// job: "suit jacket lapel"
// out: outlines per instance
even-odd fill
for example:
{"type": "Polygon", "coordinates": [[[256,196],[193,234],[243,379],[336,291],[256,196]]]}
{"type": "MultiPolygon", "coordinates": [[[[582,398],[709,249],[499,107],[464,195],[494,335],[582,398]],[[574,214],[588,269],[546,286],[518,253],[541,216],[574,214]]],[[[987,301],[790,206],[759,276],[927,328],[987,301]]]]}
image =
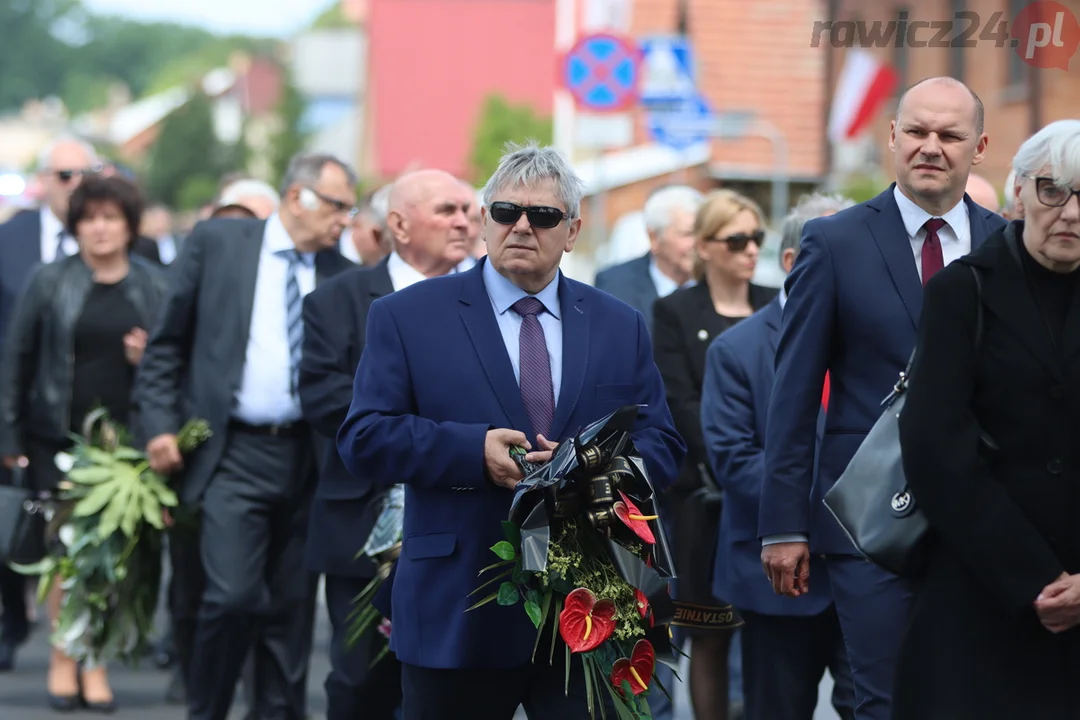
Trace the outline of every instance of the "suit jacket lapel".
{"type": "Polygon", "coordinates": [[[764,322],[767,334],[767,342],[770,352],[770,356],[775,356],[781,329],[782,309],[778,297],[762,310],[764,314],[764,322]]]}
{"type": "Polygon", "coordinates": [[[988,223],[983,210],[978,206],[965,194],[964,201],[967,205],[969,222],[969,229],[971,241],[971,249],[974,250],[980,246],[987,238],[991,233],[988,223]]]}
{"type": "Polygon", "coordinates": [[[585,308],[583,295],[560,273],[559,295],[562,331],[562,368],[561,387],[551,428],[551,440],[560,437],[575,408],[583,386],[587,366],[590,343],[589,326],[589,317],[585,308]]]}
{"type": "MultiPolygon", "coordinates": [[[[459,301],[462,305],[461,317],[481,364],[497,399],[506,414],[509,428],[531,428],[531,423],[528,417],[498,323],[483,281],[482,269],[485,259],[463,274],[462,292],[459,301]]],[[[536,438],[529,438],[532,443],[536,438]]]]}
{"type": "Polygon", "coordinates": [[[223,237],[223,241],[227,241],[235,244],[235,258],[237,278],[237,289],[239,301],[236,306],[239,312],[239,331],[236,338],[241,342],[241,358],[243,358],[249,338],[256,283],[266,222],[247,224],[245,236],[235,239],[223,237]]]}
{"type": "Polygon", "coordinates": [[[914,327],[916,327],[922,310],[923,291],[912,253],[911,245],[899,209],[893,196],[893,185],[887,190],[869,202],[867,206],[876,211],[867,218],[866,223],[885,261],[893,283],[905,306],[914,327]]]}

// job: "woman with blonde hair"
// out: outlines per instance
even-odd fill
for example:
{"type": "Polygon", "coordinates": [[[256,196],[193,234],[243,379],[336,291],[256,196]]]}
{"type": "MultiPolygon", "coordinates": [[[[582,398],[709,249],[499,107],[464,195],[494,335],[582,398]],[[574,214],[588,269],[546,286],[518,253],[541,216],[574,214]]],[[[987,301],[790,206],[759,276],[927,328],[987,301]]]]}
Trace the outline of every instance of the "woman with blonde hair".
{"type": "MultiPolygon", "coordinates": [[[[727,604],[711,594],[711,575],[716,542],[710,541],[717,537],[720,510],[715,482],[710,475],[700,420],[700,405],[707,347],[718,335],[769,303],[778,291],[751,283],[765,235],[763,215],[756,202],[734,191],[722,189],[708,195],[695,217],[695,284],[656,301],[654,308],[654,355],[666,387],[668,403],[677,428],[688,447],[688,457],[676,482],[664,498],[672,523],[677,582],[675,594],[681,601],[707,606],[727,604]]],[[[690,692],[696,717],[724,720],[728,717],[728,657],[731,632],[710,630],[686,633],[691,637],[690,692]]]]}

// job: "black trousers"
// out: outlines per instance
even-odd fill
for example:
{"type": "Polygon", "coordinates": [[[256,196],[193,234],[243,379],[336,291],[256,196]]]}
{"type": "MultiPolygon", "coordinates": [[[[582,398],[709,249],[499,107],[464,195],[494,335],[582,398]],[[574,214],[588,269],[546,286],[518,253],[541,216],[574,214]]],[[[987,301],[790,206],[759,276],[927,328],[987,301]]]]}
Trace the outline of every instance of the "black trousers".
{"type": "Polygon", "coordinates": [[[352,601],[366,586],[370,579],[329,575],[325,578],[325,597],[332,630],[330,653],[331,671],[325,682],[327,701],[327,720],[393,720],[402,698],[401,664],[393,653],[389,652],[373,667],[372,662],[387,645],[386,639],[374,628],[369,629],[352,648],[347,644],[349,621],[348,616],[352,609],[352,601]]]}
{"type": "Polygon", "coordinates": [[[818,699],[818,687],[827,668],[834,679],[832,704],[843,720],[854,720],[855,699],[850,667],[835,608],[815,616],[802,617],[762,615],[750,612],[739,611],[746,624],[741,628],[745,716],[746,720],[812,720],[818,699]]]}
{"type": "Polygon", "coordinates": [[[0,568],[0,602],[3,608],[3,612],[0,616],[0,640],[16,645],[22,644],[26,639],[29,633],[29,623],[27,618],[26,589],[27,578],[11,569],[4,563],[0,568]]]}
{"type": "Polygon", "coordinates": [[[203,498],[199,553],[205,578],[194,643],[189,688],[189,720],[227,720],[236,685],[253,642],[255,715],[261,720],[304,720],[306,709],[306,684],[312,639],[315,578],[304,567],[304,543],[310,498],[314,485],[314,466],[309,434],[301,432],[294,437],[273,436],[231,429],[221,461],[203,498]]]}

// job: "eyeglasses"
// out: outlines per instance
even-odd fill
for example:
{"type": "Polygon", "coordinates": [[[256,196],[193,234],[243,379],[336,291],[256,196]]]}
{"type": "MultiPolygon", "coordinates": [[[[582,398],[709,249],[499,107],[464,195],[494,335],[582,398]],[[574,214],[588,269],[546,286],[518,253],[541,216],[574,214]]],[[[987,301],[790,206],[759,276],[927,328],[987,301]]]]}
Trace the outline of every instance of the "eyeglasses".
{"type": "Polygon", "coordinates": [[[67,183],[76,177],[81,177],[99,172],[103,169],[102,166],[96,166],[89,169],[73,169],[53,170],[51,171],[61,183],[67,183]]]}
{"type": "Polygon", "coordinates": [[[515,225],[524,211],[530,225],[537,229],[547,229],[554,228],[565,219],[570,219],[570,215],[557,208],[548,206],[533,206],[525,207],[510,202],[498,201],[490,203],[489,210],[489,216],[496,222],[503,225],[515,225]]]}
{"type": "Polygon", "coordinates": [[[345,213],[351,219],[357,215],[359,209],[352,205],[343,201],[327,196],[312,188],[308,187],[307,189],[320,200],[332,208],[337,213],[345,213]]]}
{"type": "Polygon", "coordinates": [[[1049,207],[1061,207],[1067,204],[1074,194],[1080,198],[1080,190],[1075,190],[1068,186],[1057,183],[1053,178],[1045,177],[1035,177],[1036,189],[1036,194],[1039,201],[1043,204],[1049,207]]]}
{"type": "Polygon", "coordinates": [[[738,233],[723,237],[715,237],[707,238],[705,242],[722,242],[727,244],[728,248],[731,252],[736,253],[744,251],[749,243],[753,242],[756,247],[760,248],[764,242],[765,236],[765,232],[759,229],[751,233],[738,233]]]}

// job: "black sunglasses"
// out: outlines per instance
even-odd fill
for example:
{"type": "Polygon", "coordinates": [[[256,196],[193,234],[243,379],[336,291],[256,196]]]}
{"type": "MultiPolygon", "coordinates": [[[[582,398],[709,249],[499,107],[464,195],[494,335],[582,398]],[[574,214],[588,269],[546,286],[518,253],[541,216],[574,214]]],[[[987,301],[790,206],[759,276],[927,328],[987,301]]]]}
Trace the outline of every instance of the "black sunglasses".
{"type": "Polygon", "coordinates": [[[95,167],[87,170],[54,170],[53,172],[58,179],[64,183],[70,182],[76,176],[80,177],[99,172],[103,169],[99,166],[95,167]]]}
{"type": "Polygon", "coordinates": [[[515,225],[524,211],[530,225],[537,229],[548,229],[556,227],[564,219],[569,219],[570,215],[554,207],[544,206],[534,206],[524,207],[511,202],[497,201],[491,203],[489,207],[489,215],[496,222],[503,225],[515,225]]]}
{"type": "Polygon", "coordinates": [[[723,237],[713,237],[706,240],[708,242],[723,242],[727,244],[729,250],[736,253],[745,250],[749,243],[753,242],[759,249],[762,245],[765,238],[765,232],[759,229],[751,233],[739,233],[723,237]]]}

